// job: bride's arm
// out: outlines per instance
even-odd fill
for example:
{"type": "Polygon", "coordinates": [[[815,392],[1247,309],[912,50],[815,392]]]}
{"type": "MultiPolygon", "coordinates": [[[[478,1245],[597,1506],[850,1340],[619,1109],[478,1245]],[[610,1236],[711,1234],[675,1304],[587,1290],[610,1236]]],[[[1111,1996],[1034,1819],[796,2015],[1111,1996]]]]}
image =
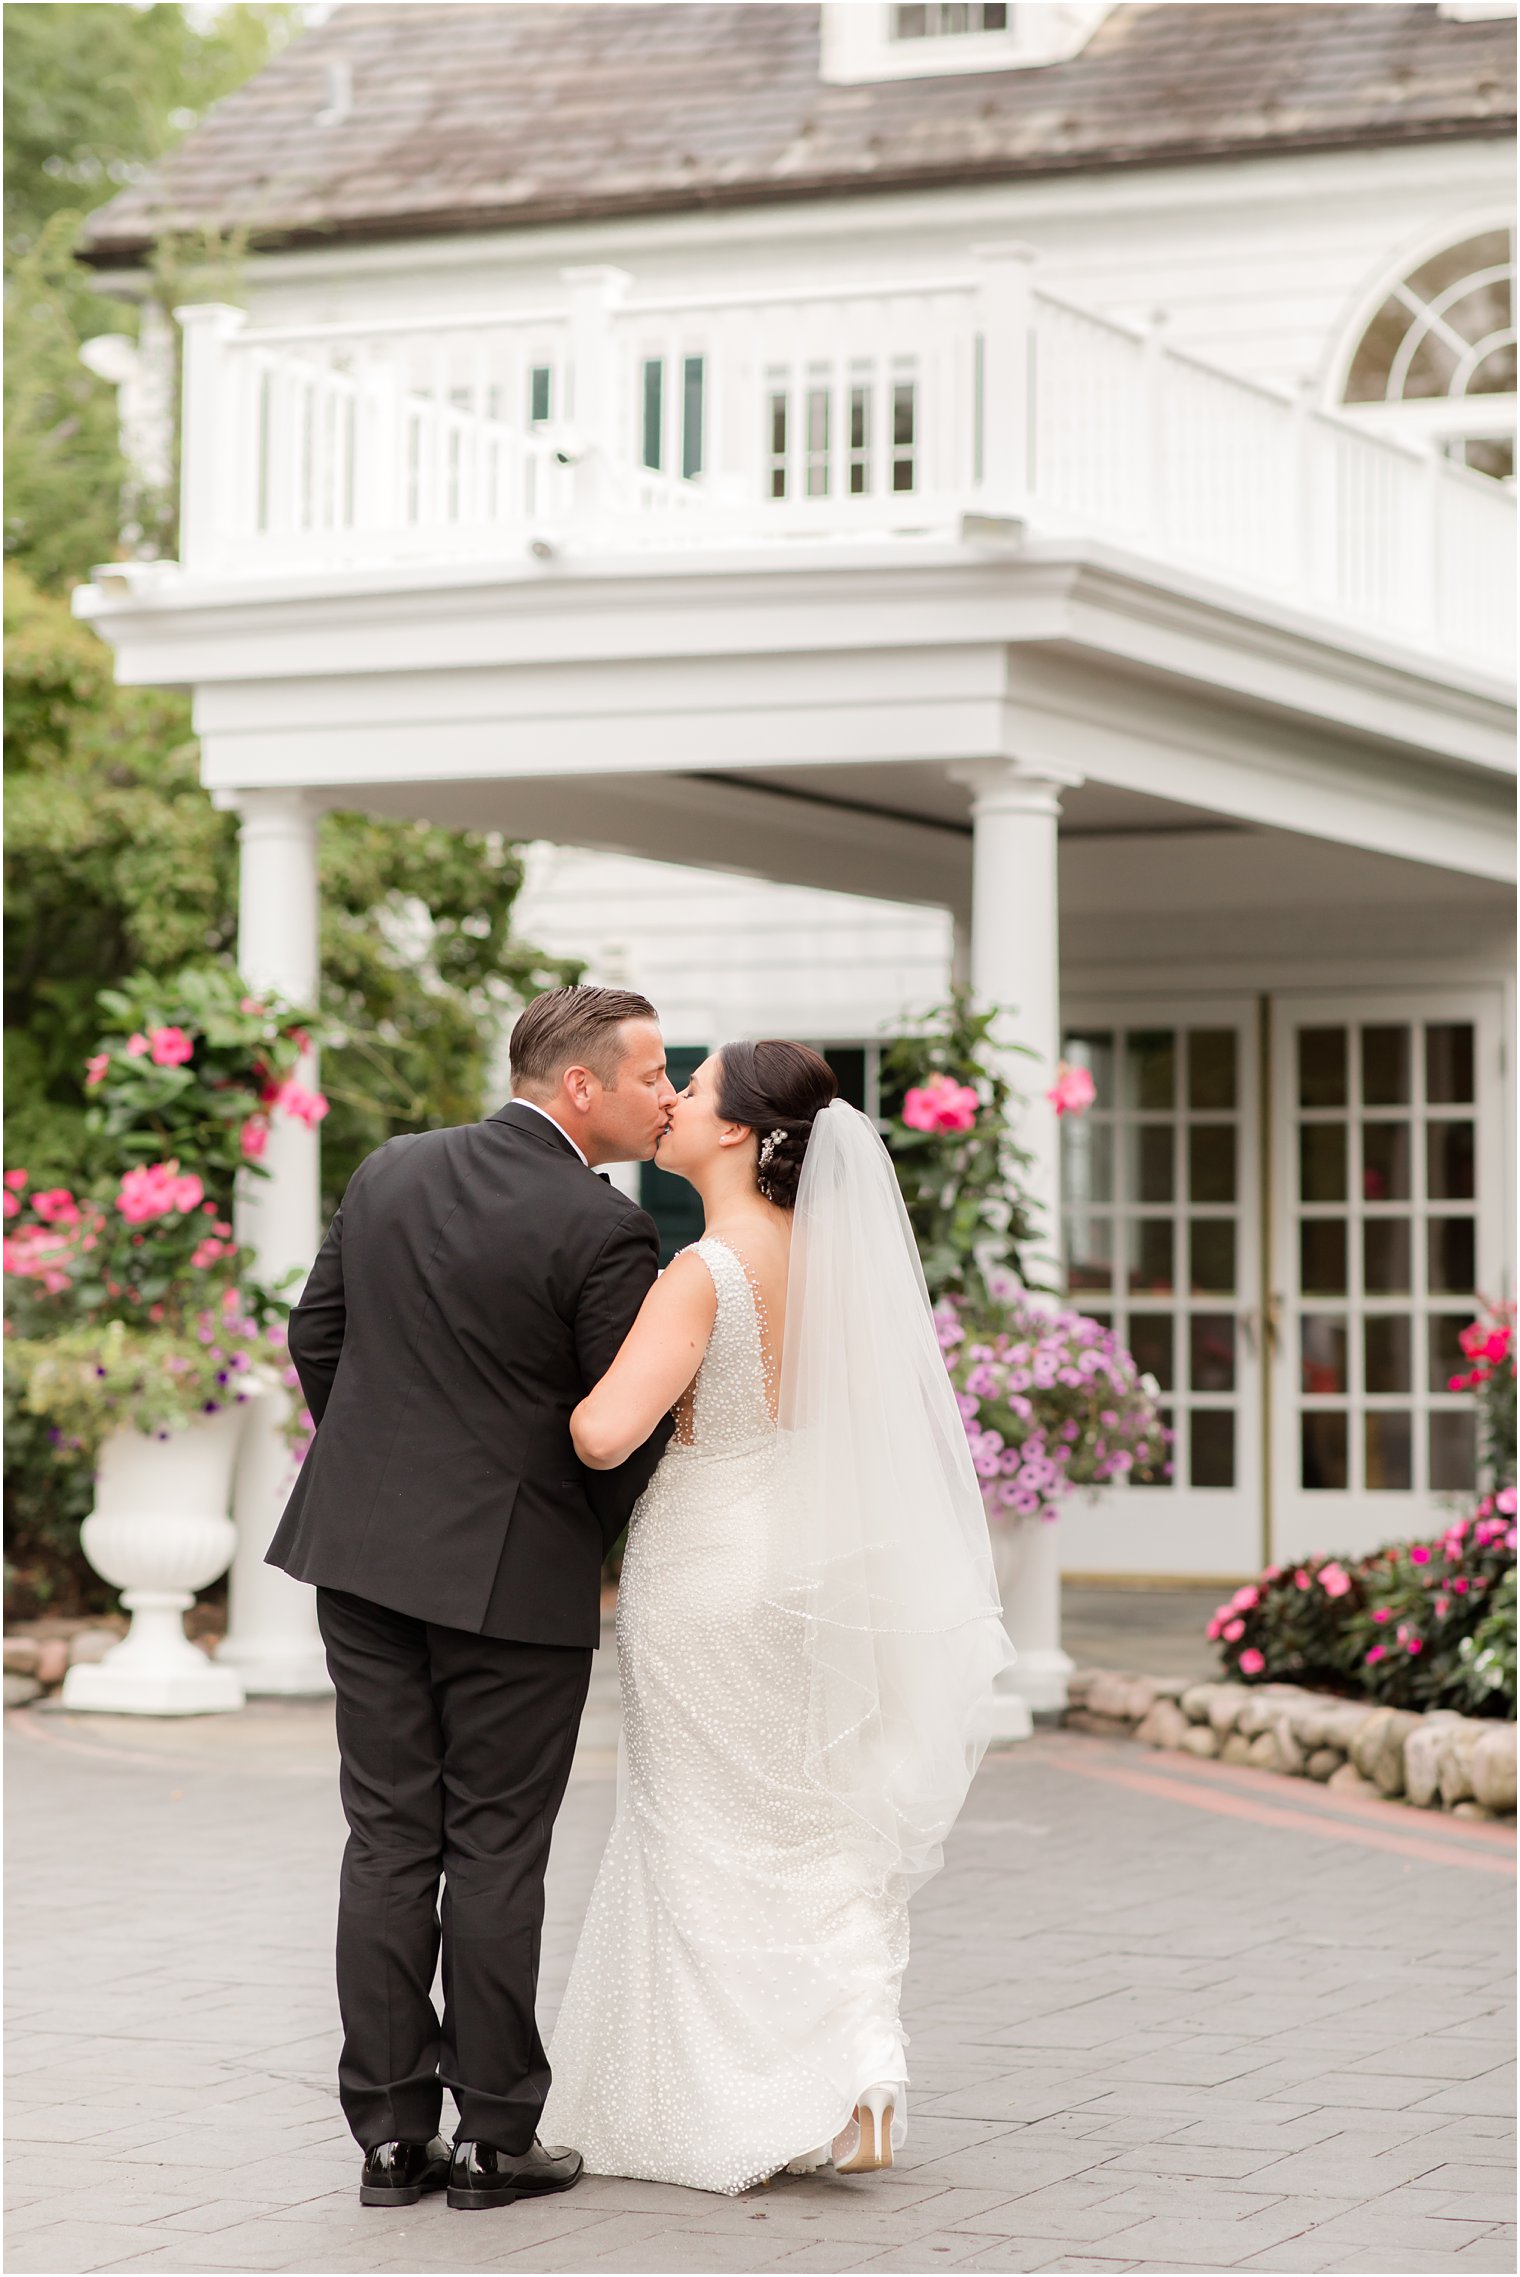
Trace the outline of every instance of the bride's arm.
{"type": "Polygon", "coordinates": [[[684,1255],[676,1259],[648,1293],[633,1326],[608,1371],[571,1414],[570,1427],[577,1454],[587,1468],[613,1470],[639,1448],[692,1381],[704,1355],[716,1315],[716,1292],[711,1276],[698,1256],[684,1255]]]}

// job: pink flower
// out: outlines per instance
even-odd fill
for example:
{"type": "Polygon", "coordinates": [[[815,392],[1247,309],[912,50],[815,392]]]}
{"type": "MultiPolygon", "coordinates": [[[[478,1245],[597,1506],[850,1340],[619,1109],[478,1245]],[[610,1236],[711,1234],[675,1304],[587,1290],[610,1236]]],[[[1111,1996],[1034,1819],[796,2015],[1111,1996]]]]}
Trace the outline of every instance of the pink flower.
{"type": "Polygon", "coordinates": [[[38,1218],[45,1223],[74,1224],[79,1222],[81,1214],[72,1194],[64,1187],[39,1191],[33,1197],[33,1207],[38,1218]]]}
{"type": "Polygon", "coordinates": [[[4,1173],[3,1185],[6,1190],[15,1193],[23,1191],[29,1182],[29,1173],[26,1169],[18,1168],[4,1173]]]}
{"type": "Polygon", "coordinates": [[[1372,1616],[1374,1623],[1381,1625],[1385,1624],[1392,1618],[1391,1609],[1385,1606],[1380,1606],[1373,1611],[1372,1616]]]}
{"type": "Polygon", "coordinates": [[[1243,1620],[1237,1617],[1226,1624],[1220,1632],[1226,1641],[1233,1642],[1237,1641],[1245,1634],[1245,1625],[1243,1620]]]}
{"type": "Polygon", "coordinates": [[[1264,1655],[1256,1648],[1250,1647],[1239,1654],[1238,1665],[1242,1674],[1251,1675],[1260,1673],[1266,1666],[1264,1655]]]}
{"type": "Polygon", "coordinates": [[[1237,1611],[1247,1611],[1252,1609],[1259,1603],[1259,1590],[1251,1585],[1246,1585],[1236,1591],[1230,1601],[1231,1607],[1237,1611]]]}
{"type": "Polygon", "coordinates": [[[1300,1568],[1295,1571],[1294,1577],[1294,1585],[1301,1591],[1307,1591],[1311,1586],[1310,1576],[1305,1569],[1300,1568]]]}
{"type": "Polygon", "coordinates": [[[136,1032],[128,1038],[125,1048],[129,1056],[138,1057],[146,1055],[150,1049],[148,1037],[140,1032],[136,1032]]]}
{"type": "Polygon", "coordinates": [[[1443,1595],[1437,1597],[1434,1603],[1434,1610],[1438,1616],[1444,1616],[1449,1610],[1449,1599],[1443,1595]]]}
{"type": "Polygon", "coordinates": [[[1365,1656],[1365,1662],[1372,1665],[1386,1656],[1387,1647],[1380,1643],[1370,1647],[1365,1656]]]}
{"type": "Polygon", "coordinates": [[[3,1202],[0,1202],[4,1217],[9,1218],[19,1214],[22,1206],[16,1194],[8,1190],[3,1193],[3,1202]]]}
{"type": "Polygon", "coordinates": [[[1508,1515],[1515,1515],[1517,1504],[1516,1490],[1512,1485],[1501,1489],[1495,1497],[1496,1508],[1508,1515]]]}
{"type": "Polygon", "coordinates": [[[192,1174],[180,1175],[177,1160],[135,1168],[124,1175],[120,1182],[116,1207],[130,1224],[139,1224],[176,1212],[190,1212],[201,1202],[204,1190],[201,1180],[192,1174]]]}
{"type": "Polygon", "coordinates": [[[244,1123],[241,1134],[241,1150],[244,1157],[252,1162],[262,1158],[267,1148],[268,1136],[268,1123],[266,1118],[256,1114],[244,1123]]]}
{"type": "Polygon", "coordinates": [[[1423,1641],[1417,1637],[1411,1636],[1406,1640],[1406,1648],[1409,1654],[1417,1656],[1423,1649],[1423,1641]]]}
{"type": "Polygon", "coordinates": [[[1451,1587],[1455,1593],[1460,1595],[1469,1593],[1470,1584],[1468,1578],[1460,1576],[1453,1580],[1451,1587]]]}
{"type": "Polygon", "coordinates": [[[1331,1562],[1321,1568],[1319,1576],[1320,1583],[1330,1597],[1339,1598],[1348,1593],[1352,1586],[1351,1578],[1339,1563],[1331,1562]]]}
{"type": "Polygon", "coordinates": [[[937,1073],[929,1077],[923,1086],[909,1089],[904,1102],[903,1120],[908,1128],[929,1133],[943,1134],[965,1132],[973,1127],[981,1104],[978,1094],[971,1087],[959,1084],[949,1074],[937,1073]]]}
{"type": "Polygon", "coordinates": [[[1058,1063],[1056,1081],[1046,1092],[1045,1097],[1057,1116],[1072,1113],[1080,1114],[1093,1104],[1096,1096],[1096,1087],[1090,1071],[1086,1067],[1072,1066],[1063,1060],[1058,1063]]]}
{"type": "Polygon", "coordinates": [[[194,1046],[191,1038],[181,1027],[165,1026],[150,1031],[151,1057],[155,1065],[167,1067],[184,1064],[193,1057],[194,1046]]]}
{"type": "Polygon", "coordinates": [[[265,1006],[261,1000],[252,996],[245,996],[240,1001],[239,1010],[246,1015],[260,1016],[265,1012],[265,1006]]]}
{"type": "Polygon", "coordinates": [[[94,1089],[103,1081],[109,1065],[109,1053],[101,1052],[90,1056],[85,1063],[86,1069],[85,1080],[86,1088],[94,1089]]]}
{"type": "Polygon", "coordinates": [[[314,1129],[329,1111],[329,1104],[323,1093],[310,1091],[293,1080],[285,1082],[279,1089],[275,1104],[294,1119],[314,1129]]]}
{"type": "Polygon", "coordinates": [[[1427,1545],[1421,1544],[1415,1544],[1410,1546],[1409,1555],[1411,1563],[1417,1565],[1426,1565],[1430,1560],[1430,1551],[1427,1545]]]}

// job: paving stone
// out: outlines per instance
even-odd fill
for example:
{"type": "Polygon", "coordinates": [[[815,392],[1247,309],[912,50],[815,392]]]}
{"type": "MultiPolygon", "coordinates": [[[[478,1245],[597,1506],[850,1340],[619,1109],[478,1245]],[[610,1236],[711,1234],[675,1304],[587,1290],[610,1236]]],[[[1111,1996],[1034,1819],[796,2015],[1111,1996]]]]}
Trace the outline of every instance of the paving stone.
{"type": "MultiPolygon", "coordinates": [[[[342,1825],[324,1745],[282,1746],[306,1710],[248,1711],[261,1748],[208,1731],[179,1737],[202,1763],[160,1760],[154,1739],[71,1745],[66,1718],[9,1734],[12,2270],[409,2271],[415,2277],[520,2269],[539,2272],[916,2269],[1103,2270],[1442,2266],[1453,2238],[1462,2269],[1506,2268],[1509,2013],[1507,1924],[1460,1857],[1433,1866],[1369,1847],[1331,1816],[1310,1831],[1256,1824],[1069,1774],[1070,1748],[1101,1762],[1110,1743],[1056,1733],[987,1758],[944,1873],[917,1904],[905,2006],[913,2069],[909,2143],[883,2176],[787,2178],[736,2200],[598,2176],[559,2200],[465,2220],[432,2201],[402,2217],[356,2206],[357,2158],[333,2096],[337,2031],[328,1958],[342,1825]],[[60,2219],[33,2171],[58,2146],[88,2146],[90,2219],[60,2219]],[[1453,1906],[1464,1909],[1460,1955],[1441,1930],[1453,1906]]],[[[551,2022],[612,1808],[612,1767],[602,1751],[577,1762],[550,1866],[541,2007],[551,2022]]],[[[1255,1774],[1224,1770],[1219,1792],[1256,1795],[1255,1774]]],[[[1491,1857],[1497,1829],[1463,1837],[1491,1857]]]]}

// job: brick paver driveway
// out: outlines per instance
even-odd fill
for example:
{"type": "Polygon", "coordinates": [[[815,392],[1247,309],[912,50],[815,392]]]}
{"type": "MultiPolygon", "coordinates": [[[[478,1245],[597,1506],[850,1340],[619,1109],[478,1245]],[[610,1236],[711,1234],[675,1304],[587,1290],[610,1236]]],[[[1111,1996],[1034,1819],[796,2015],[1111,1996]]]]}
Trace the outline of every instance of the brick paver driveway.
{"type": "MultiPolygon", "coordinates": [[[[22,1712],[9,1731],[10,2201],[7,2267],[13,2271],[448,2271],[1041,2270],[1510,2271],[1511,1844],[1503,1830],[1333,1797],[1302,1784],[1061,1733],[988,1758],[939,1879],[919,1903],[907,2001],[914,2078],[909,2148],[890,2177],[782,2179],[739,2200],[596,2177],[548,2204],[463,2216],[434,2201],[397,2215],[357,2207],[356,2161],[334,2098],[335,2020],[329,1954],[340,1831],[326,1710],[268,1704],[241,1716],[167,1727],[22,1712]]],[[[561,1821],[551,1880],[544,2005],[556,2001],[613,1798],[607,1732],[594,1718],[561,1821]]]]}

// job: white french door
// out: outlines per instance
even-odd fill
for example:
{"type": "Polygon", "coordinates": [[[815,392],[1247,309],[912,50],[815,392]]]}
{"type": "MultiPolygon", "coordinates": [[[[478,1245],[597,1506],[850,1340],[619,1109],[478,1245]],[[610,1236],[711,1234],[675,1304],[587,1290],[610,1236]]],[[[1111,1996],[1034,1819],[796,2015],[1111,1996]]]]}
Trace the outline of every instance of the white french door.
{"type": "Polygon", "coordinates": [[[1104,1491],[1094,1504],[1075,1496],[1063,1518],[1063,1564],[1068,1571],[1227,1575],[1255,1570],[1261,1562],[1261,1357],[1259,1016],[1255,999],[1078,1005],[1065,1022],[1063,1055],[1092,1072],[1097,1094],[1091,1110],[1062,1122],[1064,1249],[1071,1302],[1114,1329],[1160,1387],[1166,1422],[1174,1435],[1169,1471],[1104,1491]]]}
{"type": "Polygon", "coordinates": [[[1273,1225],[1272,1544],[1279,1560],[1320,1550],[1358,1553],[1431,1524],[1447,1497],[1471,1494],[1478,1471],[1472,1398],[1447,1391],[1448,1378],[1463,1365],[1457,1339],[1482,1291],[1494,1297],[1507,1288],[1501,1217],[1502,1097],[1501,1019],[1497,995],[1466,991],[1279,998],[1273,1006],[1273,1225]]]}

